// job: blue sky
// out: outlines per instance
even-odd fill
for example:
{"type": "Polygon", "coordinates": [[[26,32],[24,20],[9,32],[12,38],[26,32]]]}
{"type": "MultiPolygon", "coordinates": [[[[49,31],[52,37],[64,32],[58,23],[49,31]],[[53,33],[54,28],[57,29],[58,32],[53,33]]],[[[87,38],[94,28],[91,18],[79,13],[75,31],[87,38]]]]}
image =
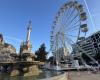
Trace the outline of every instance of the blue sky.
{"type": "MultiPolygon", "coordinates": [[[[0,31],[4,36],[5,42],[11,43],[12,44],[17,48],[17,52],[18,52],[20,44],[21,41],[25,41],[26,39],[26,34],[28,22],[30,19],[32,22],[32,28],[31,37],[31,41],[33,45],[33,52],[37,50],[42,43],[45,43],[48,51],[49,51],[50,45],[50,33],[52,24],[54,20],[54,18],[56,14],[59,9],[67,0],[0,0],[0,31]]],[[[87,0],[87,3],[93,19],[93,22],[95,26],[93,26],[90,20],[90,18],[88,15],[88,24],[89,30],[88,35],[93,34],[91,33],[98,31],[96,30],[100,30],[100,12],[99,5],[100,7],[100,2],[99,0],[97,1],[91,0],[87,0]]],[[[81,3],[85,6],[83,0],[77,0],[81,3]]]]}

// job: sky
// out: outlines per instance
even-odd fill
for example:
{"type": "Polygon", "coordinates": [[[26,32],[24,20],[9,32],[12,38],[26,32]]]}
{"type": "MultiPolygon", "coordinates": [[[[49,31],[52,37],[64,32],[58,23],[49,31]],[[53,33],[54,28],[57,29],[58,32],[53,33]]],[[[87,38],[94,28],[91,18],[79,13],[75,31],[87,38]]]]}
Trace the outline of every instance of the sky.
{"type": "MultiPolygon", "coordinates": [[[[26,35],[28,23],[31,19],[32,23],[31,41],[31,42],[33,46],[32,51],[34,52],[39,48],[42,43],[45,43],[47,48],[47,51],[49,51],[50,47],[50,34],[51,28],[53,24],[54,18],[56,14],[59,10],[59,9],[62,5],[68,1],[69,0],[0,0],[0,33],[2,33],[4,37],[5,42],[10,43],[16,47],[18,53],[20,46],[20,44],[21,42],[26,40],[26,35]]],[[[88,36],[97,31],[100,30],[100,11],[99,7],[100,5],[100,1],[94,0],[86,0],[86,1],[88,5],[89,10],[91,14],[92,19],[92,23],[91,20],[91,19],[88,13],[88,11],[85,4],[83,0],[76,0],[78,1],[82,4],[83,4],[88,16],[88,21],[87,21],[89,29],[89,32],[87,34],[88,36]]]]}

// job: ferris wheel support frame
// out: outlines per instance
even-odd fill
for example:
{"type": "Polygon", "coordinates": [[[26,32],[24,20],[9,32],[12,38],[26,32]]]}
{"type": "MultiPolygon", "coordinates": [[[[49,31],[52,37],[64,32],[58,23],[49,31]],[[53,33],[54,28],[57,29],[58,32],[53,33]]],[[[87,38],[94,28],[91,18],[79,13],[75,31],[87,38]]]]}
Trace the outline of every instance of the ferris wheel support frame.
{"type": "MultiPolygon", "coordinates": [[[[74,3],[74,2],[69,2],[68,4],[66,4],[64,6],[67,5],[68,6],[68,5],[71,5],[74,4],[74,7],[75,7],[75,4],[77,6],[77,9],[76,10],[79,10],[78,12],[78,14],[80,14],[80,16],[79,17],[81,18],[79,20],[85,20],[85,17],[82,17],[81,15],[84,12],[81,5],[77,4],[77,2],[74,3]],[[80,8],[78,8],[78,6],[80,6],[80,8]],[[81,9],[80,11],[79,9],[81,9]],[[81,12],[81,13],[80,13],[81,12]]],[[[78,38],[77,38],[77,42],[80,36],[80,32],[82,31],[80,29],[81,29],[81,27],[79,27],[78,38]]],[[[53,42],[51,45],[54,45],[54,42],[51,40],[51,42],[53,42]]],[[[51,39],[54,37],[52,34],[51,39]]],[[[58,16],[56,16],[56,19],[58,19],[58,16]]],[[[54,25],[56,24],[56,22],[54,22],[54,25]]],[[[52,31],[51,33],[53,34],[54,32],[52,31]]],[[[51,28],[54,29],[54,26],[51,28]]],[[[86,32],[84,36],[86,36],[86,32]]],[[[64,9],[63,7],[61,9],[64,9]]],[[[54,50],[52,51],[52,54],[54,50]]],[[[60,13],[59,13],[60,16],[60,13]]],[[[80,24],[81,24],[81,21],[80,24]]],[[[68,16],[68,17],[70,17],[68,16]]],[[[52,47],[51,48],[52,49],[52,47]]],[[[65,8],[66,9],[66,8],[65,8]]],[[[63,10],[62,10],[63,11],[63,10]]],[[[60,12],[60,11],[59,11],[60,12]]],[[[75,22],[76,23],[76,22],[75,22]]],[[[84,27],[83,27],[84,28],[84,27]]],[[[86,30],[87,31],[87,30],[86,30]]],[[[85,32],[85,31],[84,31],[85,32]]],[[[62,42],[63,43],[63,42],[62,42]]]]}

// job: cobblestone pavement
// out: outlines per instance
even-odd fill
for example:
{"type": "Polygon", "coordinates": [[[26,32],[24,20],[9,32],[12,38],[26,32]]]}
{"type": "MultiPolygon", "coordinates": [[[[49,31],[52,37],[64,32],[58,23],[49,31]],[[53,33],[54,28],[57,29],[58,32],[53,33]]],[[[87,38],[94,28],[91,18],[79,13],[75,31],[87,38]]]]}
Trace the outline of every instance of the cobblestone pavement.
{"type": "Polygon", "coordinates": [[[64,74],[50,78],[44,79],[42,80],[100,80],[100,72],[96,73],[94,73],[87,71],[82,71],[84,72],[79,71],[77,72],[67,72],[64,74]]]}
{"type": "Polygon", "coordinates": [[[84,72],[69,72],[69,76],[67,77],[70,77],[66,80],[100,80],[100,72],[96,73],[88,72],[90,71],[86,71],[84,72]]]}

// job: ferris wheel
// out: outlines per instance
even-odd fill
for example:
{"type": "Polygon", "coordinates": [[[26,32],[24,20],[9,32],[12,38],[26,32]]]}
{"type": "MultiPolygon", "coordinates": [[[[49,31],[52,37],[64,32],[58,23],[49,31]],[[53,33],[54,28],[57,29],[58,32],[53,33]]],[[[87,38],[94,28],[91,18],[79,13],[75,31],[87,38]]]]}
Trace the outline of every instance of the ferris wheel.
{"type": "MultiPolygon", "coordinates": [[[[60,9],[56,15],[55,20],[54,20],[51,32],[51,36],[50,43],[51,43],[50,45],[52,53],[53,54],[60,50],[62,48],[67,49],[71,51],[72,49],[72,45],[76,43],[81,40],[84,40],[86,36],[87,30],[88,32],[87,23],[87,19],[86,12],[84,10],[83,6],[76,1],[71,1],[66,3],[60,8],[60,9]]],[[[55,56],[60,56],[59,54],[55,56]]]]}

